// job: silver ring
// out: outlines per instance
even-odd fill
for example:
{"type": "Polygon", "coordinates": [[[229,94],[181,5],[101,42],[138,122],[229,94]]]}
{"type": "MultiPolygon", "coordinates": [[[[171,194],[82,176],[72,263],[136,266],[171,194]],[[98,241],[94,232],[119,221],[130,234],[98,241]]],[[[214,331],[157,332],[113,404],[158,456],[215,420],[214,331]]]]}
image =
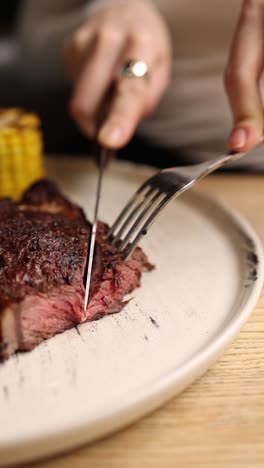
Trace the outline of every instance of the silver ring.
{"type": "Polygon", "coordinates": [[[133,60],[126,62],[121,68],[120,73],[120,77],[123,78],[132,78],[149,79],[150,76],[147,64],[143,61],[139,60],[133,60]]]}

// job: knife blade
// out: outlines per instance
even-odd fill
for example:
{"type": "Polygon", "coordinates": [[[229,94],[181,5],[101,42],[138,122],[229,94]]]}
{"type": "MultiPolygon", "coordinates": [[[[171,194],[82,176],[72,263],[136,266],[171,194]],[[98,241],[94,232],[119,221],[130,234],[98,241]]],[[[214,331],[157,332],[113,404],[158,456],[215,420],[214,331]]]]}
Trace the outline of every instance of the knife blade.
{"type": "Polygon", "coordinates": [[[89,297],[92,271],[93,263],[95,248],[95,244],[97,228],[97,224],[99,207],[101,195],[102,184],[104,169],[110,157],[109,150],[103,147],[100,147],[99,156],[97,160],[98,164],[98,177],[97,184],[96,197],[92,227],[89,246],[88,249],[88,258],[86,274],[87,274],[86,278],[86,282],[84,302],[84,311],[86,311],[88,306],[89,297]]]}

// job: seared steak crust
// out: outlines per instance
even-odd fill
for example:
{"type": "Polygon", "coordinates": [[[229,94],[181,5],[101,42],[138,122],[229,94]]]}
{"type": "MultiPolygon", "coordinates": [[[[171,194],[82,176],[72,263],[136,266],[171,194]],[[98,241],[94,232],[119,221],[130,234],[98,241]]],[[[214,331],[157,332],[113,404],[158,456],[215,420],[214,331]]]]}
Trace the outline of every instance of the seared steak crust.
{"type": "MultiPolygon", "coordinates": [[[[89,235],[90,227],[81,211],[66,205],[45,202],[41,205],[19,204],[10,201],[5,203],[2,208],[0,204],[0,309],[12,303],[21,301],[28,294],[45,293],[55,286],[74,285],[81,283],[86,259],[87,244],[89,235]]],[[[50,184],[46,183],[49,189],[50,184]]]]}
{"type": "Polygon", "coordinates": [[[6,358],[15,351],[32,349],[44,339],[82,322],[100,317],[106,314],[120,311],[125,304],[122,300],[123,296],[139,285],[142,268],[151,268],[142,249],[136,249],[133,256],[127,262],[123,262],[116,250],[105,241],[108,228],[105,224],[99,222],[89,305],[87,311],[83,312],[84,284],[84,274],[87,257],[88,244],[91,227],[80,208],[73,204],[60,193],[56,185],[46,180],[42,180],[31,187],[24,195],[19,204],[8,199],[0,200],[0,358],[6,358]]]}

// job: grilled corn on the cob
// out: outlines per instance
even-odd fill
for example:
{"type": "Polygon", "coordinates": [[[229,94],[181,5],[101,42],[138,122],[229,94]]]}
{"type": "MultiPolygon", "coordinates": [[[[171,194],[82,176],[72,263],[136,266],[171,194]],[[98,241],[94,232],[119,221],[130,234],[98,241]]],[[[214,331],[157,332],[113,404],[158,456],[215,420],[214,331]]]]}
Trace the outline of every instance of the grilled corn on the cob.
{"type": "Polygon", "coordinates": [[[18,198],[25,189],[32,183],[44,175],[42,150],[43,151],[42,135],[40,127],[40,119],[34,114],[16,108],[12,109],[0,109],[0,197],[7,196],[18,198]]]}

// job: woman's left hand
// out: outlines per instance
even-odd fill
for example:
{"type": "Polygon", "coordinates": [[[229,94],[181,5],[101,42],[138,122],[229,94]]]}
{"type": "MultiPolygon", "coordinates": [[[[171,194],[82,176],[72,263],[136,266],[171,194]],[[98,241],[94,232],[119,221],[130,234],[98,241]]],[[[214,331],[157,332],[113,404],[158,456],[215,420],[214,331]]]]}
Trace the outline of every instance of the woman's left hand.
{"type": "Polygon", "coordinates": [[[260,88],[260,80],[264,67],[264,0],[244,0],[240,17],[234,37],[225,74],[225,85],[233,115],[233,129],[229,138],[228,145],[230,150],[239,151],[248,150],[258,143],[262,135],[264,119],[263,114],[263,105],[260,88]]]}

